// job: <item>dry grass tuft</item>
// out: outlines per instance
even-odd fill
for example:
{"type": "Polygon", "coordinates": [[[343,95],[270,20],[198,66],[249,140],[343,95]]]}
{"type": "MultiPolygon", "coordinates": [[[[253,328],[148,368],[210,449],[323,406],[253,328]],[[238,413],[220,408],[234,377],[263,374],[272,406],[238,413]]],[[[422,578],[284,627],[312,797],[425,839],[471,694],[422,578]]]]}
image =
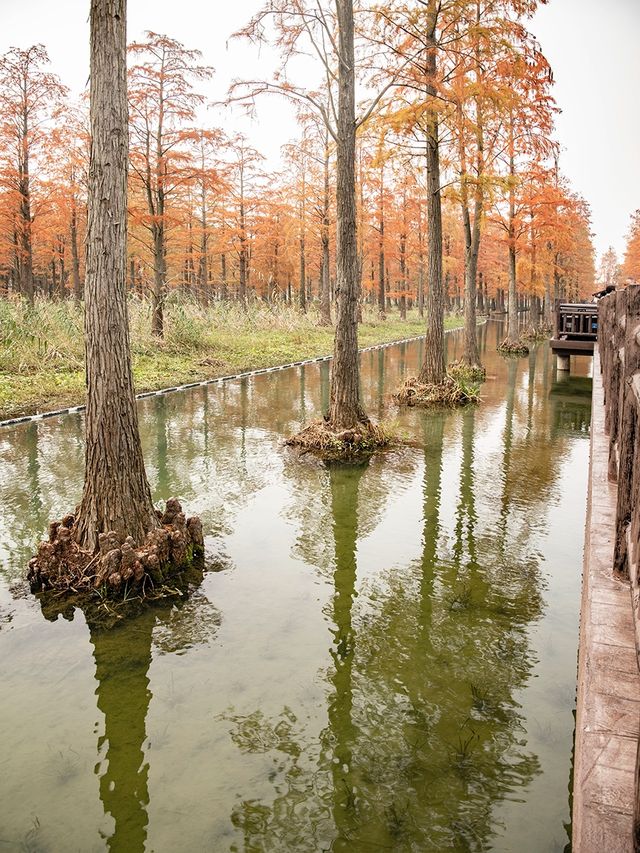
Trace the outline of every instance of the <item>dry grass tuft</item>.
{"type": "Polygon", "coordinates": [[[286,441],[286,445],[300,449],[304,453],[311,453],[327,460],[352,460],[369,456],[378,449],[388,447],[397,440],[393,431],[389,426],[367,422],[361,422],[354,429],[334,430],[326,420],[317,420],[312,422],[286,441]]]}
{"type": "Polygon", "coordinates": [[[505,338],[497,349],[500,354],[514,357],[525,356],[529,354],[529,348],[522,337],[515,341],[505,338]]]}
{"type": "Polygon", "coordinates": [[[486,371],[484,367],[480,365],[469,365],[459,360],[449,363],[447,370],[448,374],[454,379],[461,380],[466,383],[483,383],[486,379],[486,371]]]}
{"type": "Polygon", "coordinates": [[[470,381],[460,375],[447,375],[441,384],[426,384],[419,382],[418,377],[408,377],[394,397],[397,403],[412,407],[417,406],[422,407],[441,406],[452,407],[480,401],[478,382],[470,381]]]}

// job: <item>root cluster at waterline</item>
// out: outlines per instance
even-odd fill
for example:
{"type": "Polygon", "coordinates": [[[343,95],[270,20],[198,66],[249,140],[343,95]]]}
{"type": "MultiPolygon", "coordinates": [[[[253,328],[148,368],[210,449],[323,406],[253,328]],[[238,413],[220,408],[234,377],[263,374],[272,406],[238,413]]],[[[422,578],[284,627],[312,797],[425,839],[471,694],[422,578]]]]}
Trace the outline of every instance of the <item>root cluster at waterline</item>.
{"type": "Polygon", "coordinates": [[[163,585],[177,571],[190,564],[194,556],[204,553],[203,525],[198,517],[186,518],[178,501],[174,498],[167,501],[164,513],[156,509],[159,525],[148,533],[143,544],[138,547],[131,537],[121,538],[114,530],[99,535],[99,550],[95,554],[81,548],[74,539],[74,514],[66,515],[61,521],[50,523],[48,541],[40,542],[36,556],[29,561],[27,577],[33,592],[52,590],[82,594],[92,594],[97,590],[115,597],[137,593],[142,595],[163,585]]]}
{"type": "Polygon", "coordinates": [[[309,452],[328,460],[350,460],[368,456],[378,449],[388,447],[394,440],[392,432],[386,427],[367,420],[359,421],[354,427],[347,429],[335,429],[328,420],[315,420],[285,442],[288,446],[297,448],[303,452],[309,452]]]}
{"type": "Polygon", "coordinates": [[[459,361],[450,364],[444,379],[441,383],[424,383],[417,377],[408,377],[393,397],[398,404],[413,407],[447,406],[452,407],[480,402],[479,387],[486,377],[485,369],[478,365],[471,366],[459,361]]]}
{"type": "Polygon", "coordinates": [[[503,355],[519,357],[528,355],[530,350],[527,344],[523,338],[513,340],[506,337],[497,348],[498,352],[503,355]]]}

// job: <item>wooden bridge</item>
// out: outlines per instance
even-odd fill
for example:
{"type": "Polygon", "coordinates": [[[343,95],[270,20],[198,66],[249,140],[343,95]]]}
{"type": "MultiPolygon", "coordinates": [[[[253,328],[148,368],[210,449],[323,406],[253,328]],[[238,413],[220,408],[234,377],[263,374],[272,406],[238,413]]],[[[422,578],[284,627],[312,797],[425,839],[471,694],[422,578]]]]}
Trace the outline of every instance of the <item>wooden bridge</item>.
{"type": "Polygon", "coordinates": [[[590,469],[580,629],[573,802],[573,853],[638,853],[640,849],[640,647],[640,284],[606,295],[598,304],[599,318],[598,343],[594,355],[590,469]]]}
{"type": "Polygon", "coordinates": [[[558,303],[556,307],[555,328],[550,344],[552,351],[557,357],[557,369],[563,371],[570,371],[570,355],[593,355],[594,347],[598,333],[598,305],[594,303],[558,303]]]}

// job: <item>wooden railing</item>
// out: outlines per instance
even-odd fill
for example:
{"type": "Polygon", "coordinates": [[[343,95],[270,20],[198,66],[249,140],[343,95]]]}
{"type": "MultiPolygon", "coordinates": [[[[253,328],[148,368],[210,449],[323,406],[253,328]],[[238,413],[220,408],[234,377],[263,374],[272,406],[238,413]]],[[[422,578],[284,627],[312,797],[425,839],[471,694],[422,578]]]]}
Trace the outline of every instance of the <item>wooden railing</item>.
{"type": "Polygon", "coordinates": [[[593,303],[564,303],[558,302],[556,308],[555,337],[559,339],[563,338],[570,339],[594,339],[597,333],[598,325],[598,305],[593,303]]]}
{"type": "Polygon", "coordinates": [[[640,624],[640,594],[638,586],[638,558],[640,554],[640,291],[640,285],[633,285],[602,298],[599,303],[598,346],[600,354],[605,400],[605,429],[609,437],[609,479],[617,483],[617,503],[613,570],[630,579],[633,587],[634,614],[636,625],[640,624]]]}

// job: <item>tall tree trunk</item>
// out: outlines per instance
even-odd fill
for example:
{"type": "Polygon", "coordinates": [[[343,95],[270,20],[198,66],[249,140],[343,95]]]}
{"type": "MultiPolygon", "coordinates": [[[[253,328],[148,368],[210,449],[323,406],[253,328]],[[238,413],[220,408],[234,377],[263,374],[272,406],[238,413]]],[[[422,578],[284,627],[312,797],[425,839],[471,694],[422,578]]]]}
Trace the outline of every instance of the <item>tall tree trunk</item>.
{"type": "Polygon", "coordinates": [[[306,286],[306,269],[305,246],[305,241],[304,234],[301,234],[299,242],[299,303],[301,312],[306,313],[307,309],[306,286]]]}
{"type": "Polygon", "coordinates": [[[419,215],[418,226],[418,282],[417,299],[418,311],[420,318],[424,318],[424,260],[423,243],[422,220],[422,216],[420,211],[419,215]]]}
{"type": "Polygon", "coordinates": [[[477,338],[477,315],[476,311],[477,299],[477,272],[480,243],[480,221],[482,213],[482,190],[477,185],[475,193],[473,224],[471,224],[469,210],[466,200],[462,206],[462,214],[465,239],[465,252],[464,256],[465,264],[464,274],[465,278],[464,325],[464,344],[463,361],[467,364],[473,366],[480,366],[480,357],[477,338]]]}
{"type": "Polygon", "coordinates": [[[306,207],[305,203],[306,181],[305,175],[303,170],[302,183],[302,196],[300,208],[300,224],[299,247],[299,303],[301,312],[305,314],[307,310],[306,287],[306,264],[305,249],[306,207]]]}
{"type": "Polygon", "coordinates": [[[540,301],[538,296],[534,294],[531,298],[530,319],[531,327],[536,330],[540,327],[540,301]]]}
{"type": "Polygon", "coordinates": [[[336,241],[337,289],[336,330],[332,370],[329,420],[334,429],[354,428],[359,421],[368,420],[360,403],[357,322],[359,290],[359,271],[356,226],[355,151],[356,124],[355,119],[355,68],[353,0],[336,0],[339,42],[336,196],[337,234],[336,241]]]}
{"type": "Polygon", "coordinates": [[[246,227],[244,190],[244,148],[241,153],[240,172],[239,225],[239,240],[240,244],[239,257],[239,290],[238,297],[243,306],[246,306],[247,296],[247,278],[248,256],[247,248],[246,227]]]}
{"type": "Polygon", "coordinates": [[[201,158],[201,166],[202,174],[200,206],[200,241],[198,271],[198,285],[201,299],[203,302],[207,301],[208,295],[208,279],[209,275],[208,264],[208,237],[206,183],[204,177],[205,160],[204,155],[204,151],[202,151],[201,158]]]}
{"type": "Polygon", "coordinates": [[[239,263],[239,290],[238,297],[243,306],[246,306],[247,288],[247,256],[246,235],[244,229],[244,206],[242,203],[241,208],[241,229],[240,240],[239,263]]]}
{"type": "Polygon", "coordinates": [[[221,273],[221,298],[226,301],[228,297],[227,263],[226,262],[226,252],[222,252],[220,257],[221,273]]]}
{"type": "Polygon", "coordinates": [[[517,295],[516,257],[515,241],[510,238],[508,252],[508,272],[509,276],[508,299],[508,329],[507,336],[510,341],[517,342],[519,335],[517,295]]]}
{"type": "Polygon", "coordinates": [[[154,274],[153,308],[152,317],[152,334],[158,337],[164,337],[164,307],[166,292],[166,250],[165,227],[165,192],[163,168],[163,111],[161,107],[158,122],[155,169],[156,173],[155,210],[155,218],[153,226],[154,274]]]}
{"type": "MultiPolygon", "coordinates": [[[[550,328],[552,325],[552,317],[551,292],[550,276],[548,272],[545,272],[544,282],[545,282],[543,317],[543,321],[546,327],[550,328]]],[[[547,248],[550,248],[549,244],[547,248]]]]}
{"type": "Polygon", "coordinates": [[[85,346],[87,391],[85,469],[84,489],[76,520],[75,537],[81,546],[92,551],[97,550],[99,533],[114,529],[123,539],[129,534],[140,545],[147,532],[158,525],[144,466],[132,377],[126,289],[128,131],[126,61],[126,0],[91,0],[90,27],[90,107],[91,141],[88,199],[87,267],[85,301],[85,346]]]}
{"type": "Polygon", "coordinates": [[[465,264],[464,274],[465,279],[464,324],[464,342],[463,361],[467,364],[473,366],[480,366],[480,359],[477,338],[477,315],[476,311],[477,291],[476,284],[480,233],[479,222],[479,213],[476,205],[473,227],[471,224],[467,204],[462,204],[462,213],[465,241],[465,252],[464,256],[465,264]]]}
{"type": "Polygon", "coordinates": [[[74,299],[78,302],[82,299],[82,287],[80,277],[80,270],[78,244],[77,225],[77,208],[75,196],[72,200],[72,205],[70,227],[70,236],[72,259],[72,278],[74,299]]]}
{"type": "Polygon", "coordinates": [[[406,296],[407,282],[406,249],[406,233],[403,232],[400,236],[399,255],[400,279],[401,294],[400,297],[400,316],[401,320],[406,320],[407,306],[407,298],[406,296]]]}
{"type": "Polygon", "coordinates": [[[20,260],[20,273],[21,277],[20,288],[22,293],[32,303],[34,296],[32,225],[30,183],[30,154],[29,145],[30,133],[28,112],[25,105],[22,118],[21,146],[19,170],[20,220],[19,238],[20,260]]]}
{"type": "Polygon", "coordinates": [[[154,281],[152,305],[152,334],[161,338],[164,336],[164,316],[165,282],[166,275],[165,264],[164,241],[164,227],[162,222],[156,222],[153,227],[154,273],[154,281]]]}
{"type": "Polygon", "coordinates": [[[510,177],[509,198],[508,243],[508,274],[509,278],[508,297],[508,307],[507,338],[509,342],[516,343],[519,337],[517,293],[516,264],[515,204],[515,165],[513,131],[513,114],[510,123],[509,143],[510,147],[509,173],[510,177]]]}
{"type": "Polygon", "coordinates": [[[330,197],[329,164],[330,153],[329,148],[329,135],[327,130],[325,137],[323,198],[322,205],[321,240],[322,251],[321,258],[320,293],[320,325],[331,325],[331,301],[330,268],[329,227],[330,197]]]}
{"type": "Polygon", "coordinates": [[[379,221],[378,230],[379,236],[378,240],[379,244],[378,249],[378,305],[380,314],[384,317],[386,308],[385,289],[385,263],[384,240],[385,228],[384,205],[384,164],[380,165],[380,185],[379,208],[379,221]]]}
{"type": "Polygon", "coordinates": [[[439,5],[438,0],[428,0],[427,23],[425,39],[427,45],[426,60],[426,81],[425,90],[429,103],[427,114],[426,153],[427,220],[428,238],[427,251],[428,287],[426,303],[427,313],[427,327],[424,359],[419,378],[421,382],[439,384],[443,382],[446,370],[444,344],[444,293],[442,277],[442,223],[440,177],[438,110],[435,100],[437,94],[436,85],[437,60],[436,28],[439,5]]]}

